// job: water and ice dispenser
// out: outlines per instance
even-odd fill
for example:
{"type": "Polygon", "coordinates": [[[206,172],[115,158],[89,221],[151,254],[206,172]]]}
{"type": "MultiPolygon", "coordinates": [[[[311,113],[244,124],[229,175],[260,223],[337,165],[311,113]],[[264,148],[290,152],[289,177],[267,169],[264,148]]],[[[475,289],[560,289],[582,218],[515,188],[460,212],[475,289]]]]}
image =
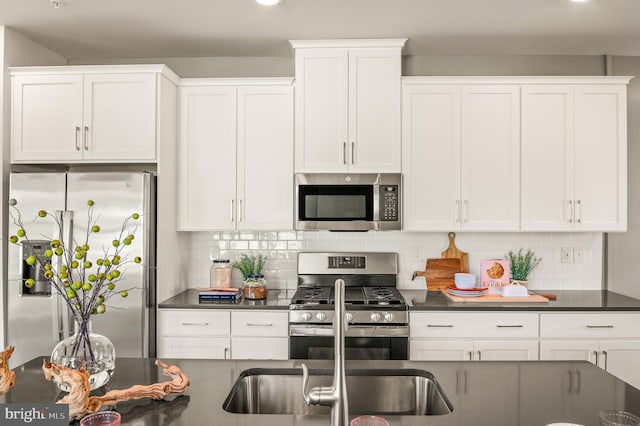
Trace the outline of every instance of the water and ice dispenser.
{"type": "Polygon", "coordinates": [[[44,267],[44,263],[37,262],[32,266],[27,264],[26,260],[29,256],[34,255],[45,262],[50,264],[50,259],[45,256],[45,251],[50,248],[50,240],[36,240],[24,241],[21,242],[21,290],[20,294],[23,296],[51,296],[51,286],[49,280],[44,275],[45,271],[44,267]],[[30,288],[25,285],[25,281],[30,278],[35,281],[35,285],[30,288]]]}

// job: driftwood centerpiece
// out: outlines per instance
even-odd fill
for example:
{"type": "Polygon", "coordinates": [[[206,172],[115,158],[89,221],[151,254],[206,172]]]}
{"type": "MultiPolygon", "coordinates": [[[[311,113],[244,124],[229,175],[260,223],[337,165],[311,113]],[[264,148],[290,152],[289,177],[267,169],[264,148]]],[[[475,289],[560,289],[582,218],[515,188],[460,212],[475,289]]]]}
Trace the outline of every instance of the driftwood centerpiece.
{"type": "Polygon", "coordinates": [[[99,411],[103,405],[112,405],[118,402],[132,399],[149,398],[160,400],[173,393],[183,393],[188,387],[190,382],[187,376],[176,366],[170,366],[157,359],[154,363],[163,369],[162,375],[170,377],[173,380],[147,385],[136,385],[124,390],[112,390],[101,396],[90,396],[89,373],[83,368],[76,370],[67,368],[58,364],[52,363],[45,359],[43,365],[43,371],[47,380],[52,380],[57,383],[62,382],[68,385],[71,389],[68,395],[56,402],[62,404],[69,404],[69,420],[79,419],[88,413],[99,411]]]}
{"type": "Polygon", "coordinates": [[[9,369],[8,360],[11,356],[14,351],[14,347],[9,344],[0,354],[0,395],[3,395],[10,391],[15,385],[15,372],[9,369]]]}

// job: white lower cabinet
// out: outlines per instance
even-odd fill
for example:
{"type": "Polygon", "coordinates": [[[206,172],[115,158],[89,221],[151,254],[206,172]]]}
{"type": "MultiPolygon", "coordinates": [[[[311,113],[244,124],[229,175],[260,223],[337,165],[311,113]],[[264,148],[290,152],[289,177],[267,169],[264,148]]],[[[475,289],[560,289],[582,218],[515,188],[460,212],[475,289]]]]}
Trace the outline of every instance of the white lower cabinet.
{"type": "Polygon", "coordinates": [[[157,356],[161,358],[210,359],[288,359],[288,312],[214,310],[200,309],[158,309],[157,356]]]}
{"type": "Polygon", "coordinates": [[[159,309],[157,320],[157,357],[162,358],[210,359],[229,359],[231,350],[230,329],[230,311],[194,309],[159,309]]]}
{"type": "Polygon", "coordinates": [[[636,367],[640,361],[640,313],[541,313],[540,318],[540,360],[586,360],[595,364],[633,386],[640,388],[640,370],[636,367]]]}
{"type": "Polygon", "coordinates": [[[289,352],[288,341],[288,312],[246,311],[232,311],[231,316],[232,348],[232,359],[288,359],[289,352]]]}
{"type": "Polygon", "coordinates": [[[409,356],[410,360],[468,360],[538,360],[538,313],[490,313],[466,312],[462,313],[442,312],[411,312],[410,325],[410,343],[409,356]]]}

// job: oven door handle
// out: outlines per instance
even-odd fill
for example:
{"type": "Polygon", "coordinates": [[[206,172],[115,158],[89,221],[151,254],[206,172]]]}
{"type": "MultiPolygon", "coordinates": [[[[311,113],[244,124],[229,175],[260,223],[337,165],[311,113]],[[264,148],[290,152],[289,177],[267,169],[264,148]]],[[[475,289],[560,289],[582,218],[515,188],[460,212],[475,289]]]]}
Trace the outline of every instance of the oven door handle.
{"type": "MultiPolygon", "coordinates": [[[[350,324],[345,334],[346,337],[409,337],[409,326],[382,326],[374,325],[370,326],[358,325],[354,325],[350,324]]],[[[294,325],[290,324],[289,329],[289,336],[333,336],[333,327],[330,325],[294,325]]]]}

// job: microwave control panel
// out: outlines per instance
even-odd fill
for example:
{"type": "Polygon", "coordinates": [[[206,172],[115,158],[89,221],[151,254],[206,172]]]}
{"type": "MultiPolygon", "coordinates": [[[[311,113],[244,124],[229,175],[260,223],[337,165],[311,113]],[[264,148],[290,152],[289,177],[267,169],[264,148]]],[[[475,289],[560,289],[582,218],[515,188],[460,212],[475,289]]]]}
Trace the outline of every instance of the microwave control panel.
{"type": "Polygon", "coordinates": [[[398,221],[399,211],[399,206],[398,185],[381,185],[380,189],[381,194],[380,201],[381,204],[380,209],[380,220],[385,221],[398,221]]]}

